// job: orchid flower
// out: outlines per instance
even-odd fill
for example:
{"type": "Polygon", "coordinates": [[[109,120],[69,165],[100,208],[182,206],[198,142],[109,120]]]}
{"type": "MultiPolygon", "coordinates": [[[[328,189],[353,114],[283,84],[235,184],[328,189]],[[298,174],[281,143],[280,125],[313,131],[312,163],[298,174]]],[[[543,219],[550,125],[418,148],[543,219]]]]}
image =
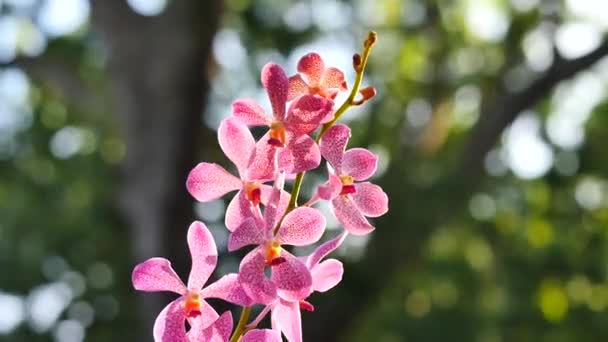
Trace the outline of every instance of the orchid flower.
{"type": "Polygon", "coordinates": [[[136,266],[132,274],[132,282],[135,289],[148,292],[169,291],[181,295],[177,299],[168,304],[161,312],[156,319],[153,330],[153,334],[155,342],[166,342],[187,341],[187,335],[184,322],[189,321],[192,327],[196,324],[200,330],[206,328],[218,318],[218,313],[203,299],[208,298],[219,298],[238,305],[252,305],[251,300],[244,292],[239,284],[236,274],[229,274],[203,289],[203,287],[215,268],[217,261],[217,252],[215,243],[211,234],[205,225],[201,222],[195,221],[188,229],[187,239],[192,261],[192,266],[187,285],[184,285],[171,266],[170,262],[163,258],[151,258],[136,266]]]}
{"type": "MultiPolygon", "coordinates": [[[[229,340],[233,325],[233,321],[231,313],[228,311],[223,314],[214,322],[206,328],[202,329],[199,325],[195,323],[187,335],[188,339],[183,342],[228,342],[229,340]]],[[[282,342],[278,332],[268,329],[252,329],[245,334],[240,340],[240,342],[282,342]]],[[[180,342],[183,340],[175,340],[175,342],[180,342]]]]}
{"type": "Polygon", "coordinates": [[[380,187],[369,182],[360,182],[366,180],[374,174],[377,168],[377,157],[368,150],[361,148],[354,148],[344,151],[350,137],[350,130],[346,125],[338,124],[327,130],[320,140],[320,147],[321,153],[331,166],[328,183],[318,188],[318,197],[330,201],[330,209],[341,224],[351,233],[357,235],[369,234],[374,228],[365,217],[378,217],[388,212],[388,197],[380,187]]]}
{"type": "Polygon", "coordinates": [[[289,78],[289,82],[288,101],[305,94],[315,94],[330,99],[334,99],[340,91],[347,91],[347,85],[343,72],[333,67],[326,67],[322,57],[316,53],[309,53],[301,58],[298,63],[297,69],[299,73],[289,78]]]}
{"type": "Polygon", "coordinates": [[[282,247],[282,245],[305,246],[318,241],[324,232],[326,221],[323,215],[316,209],[305,207],[297,208],[287,214],[281,221],[285,208],[280,207],[284,177],[282,172],[275,184],[270,200],[265,209],[263,220],[247,219],[229,236],[228,245],[228,251],[234,251],[248,245],[257,245],[257,247],[248,253],[243,259],[240,265],[239,280],[244,291],[256,302],[266,304],[275,300],[277,295],[293,300],[298,300],[307,296],[312,288],[312,278],[305,264],[282,247]],[[272,266],[272,275],[270,280],[265,277],[264,269],[268,266],[272,266]],[[275,227],[278,223],[278,227],[275,233],[275,227]],[[259,225],[262,220],[263,225],[259,225]]]}
{"type": "Polygon", "coordinates": [[[266,126],[270,129],[256,144],[247,172],[250,179],[256,179],[267,180],[274,179],[277,171],[282,170],[292,174],[316,168],[320,162],[320,153],[317,145],[308,134],[317,129],[320,125],[329,121],[333,118],[333,101],[321,97],[310,95],[304,95],[293,101],[286,112],[286,105],[288,97],[289,80],[281,67],[273,63],[269,63],[264,66],[261,76],[263,85],[267,92],[272,108],[272,117],[266,115],[263,109],[253,100],[238,100],[233,103],[232,115],[248,126],[266,126]]]}

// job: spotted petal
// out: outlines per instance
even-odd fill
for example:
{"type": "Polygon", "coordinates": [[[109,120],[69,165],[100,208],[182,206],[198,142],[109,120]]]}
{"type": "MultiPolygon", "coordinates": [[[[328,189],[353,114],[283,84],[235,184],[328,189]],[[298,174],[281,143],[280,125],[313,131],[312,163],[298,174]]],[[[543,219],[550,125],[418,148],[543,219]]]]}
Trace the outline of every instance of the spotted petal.
{"type": "Polygon", "coordinates": [[[291,158],[292,165],[288,173],[293,173],[293,174],[317,168],[319,166],[321,157],[318,145],[315,142],[311,137],[305,134],[300,135],[294,135],[290,137],[287,143],[291,158]]]}
{"type": "Polygon", "coordinates": [[[351,195],[351,197],[359,209],[365,216],[372,217],[377,217],[385,214],[388,210],[388,197],[380,186],[367,182],[355,184],[356,192],[351,195]]]}
{"type": "Polygon", "coordinates": [[[246,175],[246,170],[252,153],[255,147],[255,141],[248,128],[233,118],[227,118],[221,122],[218,131],[218,138],[220,146],[225,155],[236,165],[240,175],[243,180],[246,175]]]}
{"type": "Polygon", "coordinates": [[[344,73],[338,69],[334,67],[330,67],[325,69],[322,79],[321,83],[322,87],[327,88],[333,88],[337,89],[341,91],[347,91],[347,82],[346,84],[344,73]]]}
{"type": "Polygon", "coordinates": [[[313,269],[319,262],[322,259],[338,248],[343,242],[348,234],[347,231],[344,231],[336,237],[322,244],[318,247],[315,250],[306,260],[306,265],[309,269],[313,269]]]}
{"type": "Polygon", "coordinates": [[[259,104],[253,100],[245,99],[241,99],[235,101],[232,105],[232,116],[238,118],[240,122],[248,126],[269,126],[271,122],[271,118],[265,113],[263,108],[259,104]]]}
{"type": "Polygon", "coordinates": [[[301,316],[298,301],[287,301],[282,299],[273,307],[271,315],[271,321],[273,329],[278,331],[282,331],[289,342],[302,342],[302,337],[301,316]]]}
{"type": "Polygon", "coordinates": [[[282,342],[281,337],[278,332],[268,329],[255,329],[246,333],[239,342],[282,342]]]}
{"type": "Polygon", "coordinates": [[[241,180],[231,174],[219,165],[212,163],[200,163],[189,173],[186,183],[187,191],[197,200],[203,202],[210,201],[218,198],[231,191],[241,188],[242,184],[241,180]]]}
{"type": "Polygon", "coordinates": [[[268,96],[272,106],[274,116],[276,120],[283,121],[285,117],[285,108],[287,100],[289,84],[289,81],[283,69],[279,65],[272,63],[267,63],[262,70],[261,77],[262,83],[268,94],[268,96]]]}
{"type": "Polygon", "coordinates": [[[318,264],[311,270],[311,274],[313,281],[313,287],[314,291],[322,292],[326,292],[334,287],[342,280],[343,271],[343,266],[341,262],[335,259],[328,259],[318,264]]]}
{"type": "Polygon", "coordinates": [[[298,63],[297,68],[298,72],[302,74],[304,79],[310,87],[315,87],[319,86],[323,73],[325,69],[325,65],[320,55],[316,53],[309,53],[301,58],[298,63]]]}
{"type": "Polygon", "coordinates": [[[333,117],[333,101],[321,97],[310,95],[303,95],[297,99],[290,105],[287,118],[286,119],[286,126],[290,131],[302,134],[307,134],[315,130],[323,123],[329,122],[333,117]]]}
{"type": "Polygon", "coordinates": [[[285,250],[281,250],[281,257],[285,258],[285,262],[282,263],[273,267],[271,279],[276,285],[278,294],[281,298],[292,301],[298,301],[304,299],[311,293],[312,287],[312,279],[309,270],[303,262],[285,250]]]}
{"type": "Polygon", "coordinates": [[[295,74],[297,75],[292,76],[289,78],[289,82],[288,101],[290,101],[296,98],[297,97],[308,93],[308,86],[306,83],[299,74],[295,74]]]}
{"type": "Polygon", "coordinates": [[[185,311],[183,305],[182,299],[181,297],[171,302],[160,312],[155,321],[153,329],[153,334],[155,342],[182,342],[187,341],[186,336],[186,332],[184,323],[185,321],[185,311]]]}
{"type": "Polygon", "coordinates": [[[264,181],[273,179],[277,170],[277,162],[276,160],[277,148],[269,143],[270,136],[267,132],[256,144],[246,172],[246,176],[248,180],[255,180],[264,181]]]}
{"type": "Polygon", "coordinates": [[[248,245],[258,245],[264,243],[266,240],[265,230],[257,224],[256,225],[256,220],[252,218],[247,218],[249,219],[244,220],[240,226],[236,230],[230,234],[228,241],[228,251],[232,252],[241,248],[248,245]]]}
{"type": "Polygon", "coordinates": [[[362,181],[367,179],[375,173],[378,163],[378,158],[372,153],[369,150],[361,148],[352,148],[344,153],[342,163],[342,172],[353,177],[357,181],[362,181]]]}
{"type": "Polygon", "coordinates": [[[331,200],[335,198],[340,195],[342,188],[342,183],[341,179],[337,176],[329,172],[329,177],[328,181],[324,184],[318,186],[317,193],[321,199],[327,200],[331,200]]]}
{"type": "Polygon", "coordinates": [[[217,263],[218,257],[216,246],[213,237],[203,222],[195,221],[189,228],[187,236],[187,239],[192,259],[192,266],[188,282],[188,289],[201,289],[215,269],[217,263]]]}
{"type": "Polygon", "coordinates": [[[347,196],[339,196],[330,202],[330,209],[341,224],[343,225],[346,230],[355,235],[364,235],[369,233],[375,229],[367,220],[355,204],[353,200],[347,196]]]}
{"type": "Polygon", "coordinates": [[[199,323],[200,321],[198,318],[193,321],[191,330],[188,332],[189,342],[195,342],[201,341],[210,342],[225,342],[229,340],[233,324],[232,316],[230,311],[226,311],[210,325],[203,325],[199,323]]]}
{"type": "Polygon", "coordinates": [[[164,291],[169,291],[180,294],[185,294],[187,290],[186,286],[182,282],[171,266],[171,262],[164,258],[155,257],[147,260],[137,265],[132,272],[132,282],[135,289],[137,290],[149,292],[164,291]]]}
{"type": "Polygon", "coordinates": [[[205,298],[218,298],[231,303],[241,306],[250,306],[254,304],[252,300],[247,296],[238,280],[238,274],[232,273],[222,277],[215,282],[211,284],[201,291],[201,296],[205,298]]]}
{"type": "Polygon", "coordinates": [[[337,124],[328,129],[321,139],[319,146],[322,156],[329,162],[334,169],[336,174],[341,174],[342,168],[342,160],[345,148],[351,135],[350,128],[341,124],[337,124]]]}
{"type": "Polygon", "coordinates": [[[277,296],[277,290],[275,284],[270,280],[265,277],[264,270],[266,265],[262,247],[257,247],[257,248],[248,253],[241,261],[239,271],[238,280],[247,296],[252,299],[255,303],[264,304],[269,304],[275,300],[277,296]]]}
{"type": "Polygon", "coordinates": [[[326,223],[325,217],[316,209],[308,207],[300,207],[287,214],[284,219],[276,236],[276,240],[282,244],[298,246],[305,246],[314,243],[320,239],[325,229],[326,223]]]}

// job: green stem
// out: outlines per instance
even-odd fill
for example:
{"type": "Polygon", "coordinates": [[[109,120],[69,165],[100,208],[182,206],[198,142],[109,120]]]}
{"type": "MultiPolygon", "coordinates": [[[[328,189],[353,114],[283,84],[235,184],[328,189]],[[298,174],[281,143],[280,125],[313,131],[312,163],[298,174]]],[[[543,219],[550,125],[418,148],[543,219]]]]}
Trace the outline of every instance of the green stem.
{"type": "Polygon", "coordinates": [[[230,340],[230,342],[238,342],[245,331],[247,322],[249,318],[251,311],[251,307],[243,307],[238,324],[230,340]]]}

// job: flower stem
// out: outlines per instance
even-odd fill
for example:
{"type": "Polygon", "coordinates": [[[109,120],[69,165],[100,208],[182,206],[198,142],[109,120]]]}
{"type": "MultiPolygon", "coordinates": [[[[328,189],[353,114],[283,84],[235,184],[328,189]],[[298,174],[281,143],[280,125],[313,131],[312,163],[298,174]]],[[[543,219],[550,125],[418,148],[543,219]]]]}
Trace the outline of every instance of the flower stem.
{"type": "Polygon", "coordinates": [[[230,337],[230,342],[238,342],[245,331],[246,329],[247,322],[249,318],[251,311],[251,307],[246,306],[242,309],[239,321],[235,330],[231,338],[230,337]]]}
{"type": "MultiPolygon", "coordinates": [[[[333,126],[344,113],[348,109],[353,105],[355,97],[359,91],[363,77],[364,72],[370,52],[377,38],[376,32],[370,31],[364,43],[364,47],[363,54],[355,65],[356,76],[354,84],[348,97],[342,104],[335,113],[333,119],[329,122],[323,125],[315,141],[319,143],[320,139],[327,130],[333,126]]],[[[305,172],[301,172],[296,175],[289,204],[285,213],[285,216],[287,214],[297,207],[297,202],[299,195],[305,172]]]]}

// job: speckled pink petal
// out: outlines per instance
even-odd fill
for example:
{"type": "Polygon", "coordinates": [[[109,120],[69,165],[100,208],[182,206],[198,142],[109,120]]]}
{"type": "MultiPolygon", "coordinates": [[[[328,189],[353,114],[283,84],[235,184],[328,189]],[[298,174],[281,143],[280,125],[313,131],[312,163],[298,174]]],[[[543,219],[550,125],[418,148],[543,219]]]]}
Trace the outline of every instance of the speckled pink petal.
{"type": "Polygon", "coordinates": [[[365,216],[372,217],[377,217],[385,214],[388,210],[388,197],[381,187],[377,185],[367,182],[355,184],[356,192],[351,195],[351,197],[359,209],[365,216]]]}
{"type": "Polygon", "coordinates": [[[271,103],[275,119],[282,121],[284,120],[289,86],[289,81],[283,69],[279,65],[272,63],[267,63],[263,68],[261,74],[261,81],[268,94],[269,99],[271,103]]]}
{"type": "Polygon", "coordinates": [[[319,145],[322,156],[329,162],[334,169],[336,174],[341,174],[342,168],[342,160],[345,148],[351,135],[350,128],[342,124],[337,124],[328,129],[321,139],[319,145]]]}
{"type": "Polygon", "coordinates": [[[281,299],[273,308],[271,314],[271,321],[273,329],[282,332],[286,337],[289,342],[302,342],[301,316],[298,301],[287,301],[281,299]]]}
{"type": "Polygon", "coordinates": [[[180,294],[185,294],[187,290],[186,286],[182,282],[171,266],[171,262],[164,258],[155,257],[147,260],[137,265],[132,272],[132,282],[135,289],[137,290],[149,292],[164,291],[168,291],[180,294]]]}
{"type": "Polygon", "coordinates": [[[281,337],[278,333],[272,330],[268,329],[255,329],[246,333],[239,342],[282,342],[281,337]]]}
{"type": "Polygon", "coordinates": [[[245,99],[241,99],[235,101],[232,105],[232,116],[238,118],[240,122],[248,126],[266,126],[270,125],[271,121],[271,117],[266,114],[263,109],[258,103],[253,100],[245,99]]]}
{"type": "Polygon", "coordinates": [[[307,135],[294,135],[289,138],[287,145],[292,158],[292,163],[291,170],[287,171],[290,173],[297,173],[317,168],[319,166],[321,158],[319,147],[311,137],[307,135]]]}
{"type": "MultiPolygon", "coordinates": [[[[278,202],[278,206],[275,202],[274,207],[275,205],[276,209],[271,209],[274,210],[274,218],[269,217],[270,213],[271,212],[265,211],[265,217],[267,218],[267,222],[272,223],[271,225],[274,226],[283,215],[289,203],[291,197],[289,193],[282,189],[278,202]]],[[[263,185],[261,189],[262,189],[262,203],[267,206],[271,203],[271,199],[273,192],[273,186],[263,185]]],[[[280,175],[281,178],[285,175],[280,175]]],[[[272,200],[276,202],[276,199],[272,200]]]]}
{"type": "Polygon", "coordinates": [[[312,290],[312,279],[309,270],[303,262],[284,249],[281,252],[281,257],[285,258],[285,262],[275,266],[273,266],[271,279],[276,286],[278,295],[284,299],[292,301],[298,301],[308,297],[312,290]]]}
{"type": "Polygon", "coordinates": [[[201,304],[200,309],[201,315],[194,318],[188,318],[189,324],[194,325],[195,321],[201,328],[205,328],[212,324],[219,316],[215,310],[208,302],[201,298],[201,304]]]}
{"type": "Polygon", "coordinates": [[[343,242],[348,234],[347,231],[344,231],[334,238],[325,242],[316,248],[314,252],[306,258],[306,265],[309,269],[313,269],[319,262],[322,259],[338,248],[343,242]]]}
{"type": "Polygon", "coordinates": [[[205,224],[199,221],[195,221],[190,225],[187,235],[188,244],[192,259],[192,266],[188,282],[188,288],[191,289],[200,290],[213,272],[216,266],[218,257],[216,246],[212,235],[209,231],[205,224]]]}
{"type": "Polygon", "coordinates": [[[334,287],[342,280],[343,272],[343,266],[341,262],[335,259],[328,259],[316,265],[311,271],[313,282],[313,287],[314,291],[322,292],[326,292],[334,287]]]}
{"type": "Polygon", "coordinates": [[[299,74],[290,77],[289,80],[288,101],[290,101],[301,95],[308,94],[308,86],[306,83],[299,74]]]}
{"type": "Polygon", "coordinates": [[[242,288],[238,279],[238,274],[232,273],[224,276],[201,291],[201,296],[204,298],[218,298],[231,303],[241,306],[250,306],[254,304],[252,300],[246,294],[242,288]]]}
{"type": "Polygon", "coordinates": [[[354,201],[347,196],[341,195],[330,202],[330,209],[334,215],[347,231],[355,235],[364,235],[371,232],[375,229],[367,220],[355,204],[354,201]]]}
{"type": "Polygon", "coordinates": [[[282,207],[284,191],[283,190],[285,177],[284,173],[280,173],[275,181],[267,203],[264,210],[264,226],[266,230],[273,229],[275,225],[283,214],[285,207],[282,207]]]}
{"type": "Polygon", "coordinates": [[[187,342],[185,326],[185,312],[183,304],[183,298],[180,297],[167,305],[160,313],[157,317],[154,324],[153,330],[154,342],[187,342]]]}
{"type": "Polygon", "coordinates": [[[239,271],[238,280],[246,294],[250,298],[256,303],[261,304],[269,304],[277,298],[277,289],[274,283],[265,277],[264,270],[266,265],[262,247],[257,247],[245,256],[241,261],[239,271]]]}
{"type": "Polygon", "coordinates": [[[334,67],[330,67],[325,69],[322,77],[321,86],[325,88],[333,88],[337,89],[341,91],[345,91],[348,89],[345,79],[344,73],[338,69],[334,67]]]}
{"type": "Polygon", "coordinates": [[[333,101],[329,100],[325,98],[312,95],[303,95],[297,99],[290,105],[285,123],[287,129],[293,132],[301,134],[307,134],[315,130],[323,123],[330,122],[333,118],[333,101]]]}
{"type": "Polygon", "coordinates": [[[315,87],[319,86],[323,73],[325,69],[325,65],[320,55],[316,53],[310,53],[300,58],[297,68],[298,72],[302,74],[304,79],[311,87],[315,87]]]}
{"type": "Polygon", "coordinates": [[[251,207],[251,203],[247,199],[244,192],[241,189],[232,199],[229,203],[226,209],[225,218],[225,224],[228,230],[232,232],[248,218],[252,217],[251,207]]]}
{"type": "Polygon", "coordinates": [[[188,332],[189,342],[226,342],[229,340],[233,324],[232,316],[230,311],[226,311],[214,321],[206,326],[199,324],[198,320],[194,320],[191,330],[188,332]]]}
{"type": "Polygon", "coordinates": [[[269,135],[267,132],[256,144],[249,163],[246,174],[247,179],[252,180],[266,181],[274,179],[275,174],[277,170],[277,165],[276,156],[278,148],[268,143],[269,135]]]}
{"type": "Polygon", "coordinates": [[[246,170],[252,153],[255,147],[255,141],[248,128],[233,118],[227,118],[221,122],[218,131],[218,138],[220,146],[225,155],[236,165],[240,175],[243,180],[246,175],[246,170]]]}
{"type": "Polygon", "coordinates": [[[242,224],[233,232],[229,235],[228,242],[228,251],[232,252],[241,248],[248,245],[257,245],[261,244],[266,241],[266,237],[264,227],[260,227],[256,222],[256,220],[250,217],[242,222],[242,224]]]}
{"type": "Polygon", "coordinates": [[[326,227],[326,222],[325,218],[317,209],[306,207],[301,207],[295,209],[286,215],[275,238],[279,243],[288,245],[301,246],[305,246],[314,243],[320,239],[326,227]]]}
{"type": "Polygon", "coordinates": [[[187,190],[195,199],[201,202],[211,201],[218,198],[231,191],[242,188],[242,183],[240,179],[234,176],[220,166],[214,163],[199,163],[189,174],[186,183],[187,190]]]}
{"type": "Polygon", "coordinates": [[[342,161],[342,173],[353,177],[357,181],[362,181],[367,179],[373,175],[377,169],[378,161],[378,157],[365,148],[352,148],[345,152],[342,161]]]}
{"type": "Polygon", "coordinates": [[[342,188],[342,184],[341,179],[337,176],[329,172],[329,181],[324,184],[318,186],[317,192],[320,198],[326,200],[331,200],[335,198],[340,195],[342,188]]]}

